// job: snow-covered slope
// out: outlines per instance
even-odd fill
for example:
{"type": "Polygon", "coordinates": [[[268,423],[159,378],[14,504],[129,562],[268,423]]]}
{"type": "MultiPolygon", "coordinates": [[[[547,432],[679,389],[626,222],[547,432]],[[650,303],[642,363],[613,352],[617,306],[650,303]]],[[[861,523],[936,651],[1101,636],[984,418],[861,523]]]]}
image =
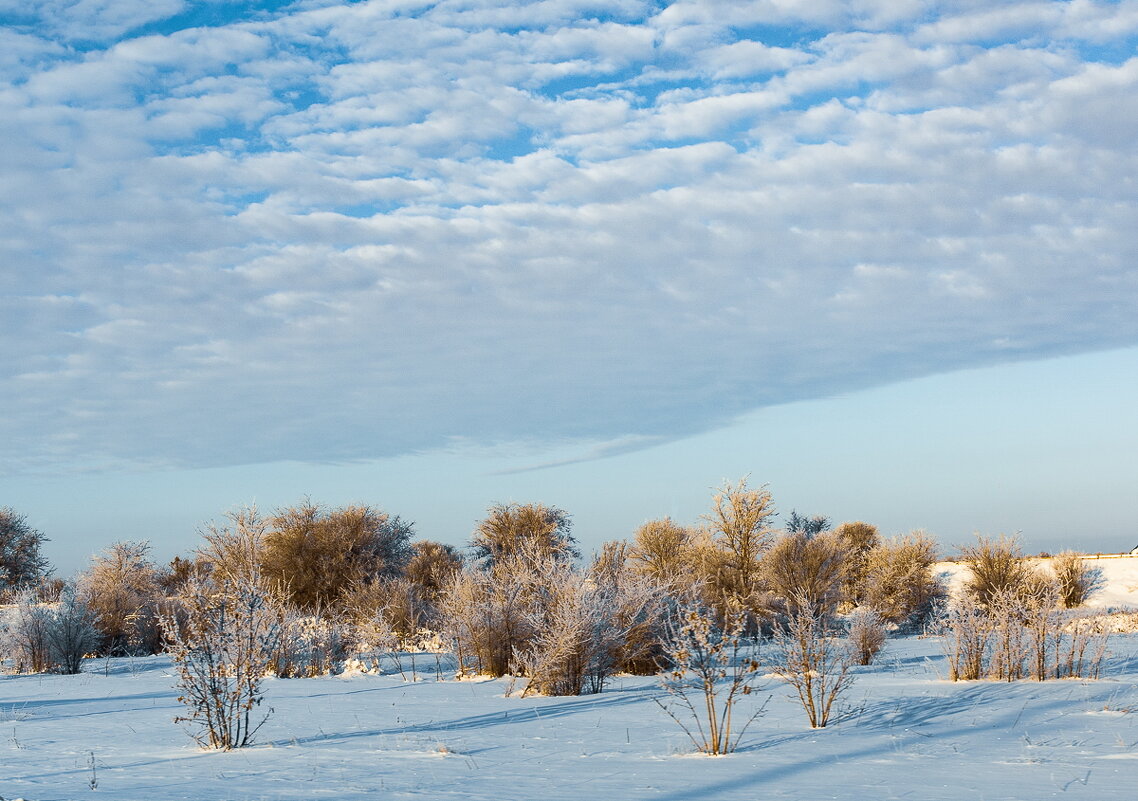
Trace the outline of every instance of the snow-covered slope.
{"type": "MultiPolygon", "coordinates": [[[[1124,555],[1088,555],[1083,558],[1089,567],[1101,571],[1104,586],[1088,601],[1087,606],[1095,609],[1138,610],[1138,556],[1124,555]]],[[[967,567],[958,562],[940,562],[934,569],[948,581],[950,592],[957,593],[968,575],[967,567]]],[[[1039,558],[1030,560],[1045,572],[1049,571],[1050,559],[1039,558]]]]}

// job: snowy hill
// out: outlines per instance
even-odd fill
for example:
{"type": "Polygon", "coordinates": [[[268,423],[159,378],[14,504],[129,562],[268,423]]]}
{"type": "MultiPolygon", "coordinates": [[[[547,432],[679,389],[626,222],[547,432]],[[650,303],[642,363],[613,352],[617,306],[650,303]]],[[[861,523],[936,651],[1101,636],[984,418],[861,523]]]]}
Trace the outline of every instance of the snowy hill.
{"type": "MultiPolygon", "coordinates": [[[[1102,572],[1103,586],[1088,602],[1087,606],[1095,609],[1138,610],[1138,555],[1104,555],[1100,554],[1083,556],[1087,565],[1102,572]]],[[[944,576],[952,593],[957,593],[968,575],[966,566],[958,562],[940,562],[934,568],[938,574],[944,576]]],[[[1047,558],[1032,558],[1032,562],[1048,573],[1051,560],[1047,558]]]]}

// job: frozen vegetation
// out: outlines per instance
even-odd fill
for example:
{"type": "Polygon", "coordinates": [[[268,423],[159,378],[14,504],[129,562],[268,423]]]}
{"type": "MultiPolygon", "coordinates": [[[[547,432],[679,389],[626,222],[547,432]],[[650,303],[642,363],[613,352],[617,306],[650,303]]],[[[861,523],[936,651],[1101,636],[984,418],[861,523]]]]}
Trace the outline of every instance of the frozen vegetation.
{"type": "MultiPolygon", "coordinates": [[[[494,505],[474,532],[469,550],[411,538],[413,525],[368,506],[329,510],[308,502],[267,516],[241,509],[203,532],[204,543],[188,558],[154,566],[146,543],[113,543],[73,582],[53,581],[30,547],[1,549],[7,603],[0,614],[0,799],[38,801],[104,797],[119,800],[389,799],[776,799],[1133,799],[1138,771],[1138,557],[1025,557],[1016,538],[979,538],[954,562],[937,562],[938,545],[923,531],[884,539],[871,524],[791,515],[775,530],[770,493],[742,482],[722,485],[699,525],[656,519],[583,561],[565,511],[540,504],[494,505]]],[[[33,546],[41,536],[9,512],[7,527],[33,546]]]]}
{"type": "MultiPolygon", "coordinates": [[[[791,687],[769,671],[739,709],[767,704],[732,754],[720,757],[695,756],[691,742],[653,702],[663,691],[654,677],[617,676],[601,694],[569,697],[523,696],[510,678],[453,680],[453,660],[444,664],[440,681],[433,656],[418,658],[414,678],[407,658],[401,675],[388,660],[383,676],[354,671],[303,679],[266,679],[266,704],[274,710],[252,747],[230,751],[202,750],[171,721],[182,713],[170,657],[88,659],[79,675],[0,675],[0,796],[38,801],[105,797],[120,801],[166,799],[454,798],[469,799],[840,799],[1132,799],[1138,778],[1138,634],[1113,634],[1099,680],[950,682],[941,639],[917,634],[890,639],[874,665],[852,668],[855,681],[834,721],[826,729],[810,729],[791,687]]],[[[1138,558],[1102,560],[1106,582],[1103,596],[1113,607],[1138,602],[1138,558]]],[[[759,662],[774,658],[767,645],[759,662]]]]}

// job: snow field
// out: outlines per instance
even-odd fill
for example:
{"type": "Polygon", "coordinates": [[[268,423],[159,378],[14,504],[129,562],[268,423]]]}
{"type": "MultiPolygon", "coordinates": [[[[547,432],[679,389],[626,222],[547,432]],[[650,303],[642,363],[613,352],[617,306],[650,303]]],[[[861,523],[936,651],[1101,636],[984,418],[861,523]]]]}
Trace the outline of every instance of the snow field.
{"type": "Polygon", "coordinates": [[[168,657],[90,661],[79,676],[0,676],[0,797],[43,801],[108,798],[119,800],[452,799],[519,801],[567,799],[796,799],[959,801],[1051,798],[1134,799],[1138,771],[1138,634],[1113,636],[1101,681],[949,682],[938,639],[910,637],[891,640],[877,664],[860,669],[840,719],[825,730],[810,730],[788,686],[770,676],[763,691],[743,703],[771,701],[744,737],[739,751],[726,757],[693,756],[690,742],[650,699],[660,691],[651,677],[620,677],[601,695],[562,698],[506,697],[509,680],[435,681],[433,667],[412,684],[395,675],[359,675],[267,681],[267,704],[276,710],[251,748],[226,753],[201,751],[171,719],[181,712],[168,657]]]}

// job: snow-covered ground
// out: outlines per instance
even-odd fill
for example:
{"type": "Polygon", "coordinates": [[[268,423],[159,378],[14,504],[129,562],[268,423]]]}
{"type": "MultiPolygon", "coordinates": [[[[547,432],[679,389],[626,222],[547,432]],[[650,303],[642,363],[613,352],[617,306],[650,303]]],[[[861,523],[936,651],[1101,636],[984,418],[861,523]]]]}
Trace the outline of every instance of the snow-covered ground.
{"type": "MultiPolygon", "coordinates": [[[[1065,798],[1134,800],[1138,786],[1138,634],[1114,635],[1101,680],[949,683],[939,640],[909,637],[892,640],[878,663],[858,671],[843,717],[824,730],[809,730],[804,713],[781,682],[771,676],[755,702],[771,697],[765,715],[753,723],[735,754],[714,758],[693,755],[690,741],[651,699],[660,693],[653,678],[620,677],[601,695],[566,698],[507,697],[508,680],[435,681],[433,659],[417,683],[396,674],[269,680],[267,702],[275,711],[251,748],[226,753],[201,751],[172,719],[181,711],[167,657],[89,661],[80,676],[0,676],[0,797],[36,801],[109,798],[117,801],[297,799],[492,799],[506,801],[570,799],[747,799],[829,799],[947,801],[1065,798]]],[[[1097,605],[1122,606],[1116,599],[1138,600],[1138,560],[1102,560],[1109,586],[1097,605]]]]}

